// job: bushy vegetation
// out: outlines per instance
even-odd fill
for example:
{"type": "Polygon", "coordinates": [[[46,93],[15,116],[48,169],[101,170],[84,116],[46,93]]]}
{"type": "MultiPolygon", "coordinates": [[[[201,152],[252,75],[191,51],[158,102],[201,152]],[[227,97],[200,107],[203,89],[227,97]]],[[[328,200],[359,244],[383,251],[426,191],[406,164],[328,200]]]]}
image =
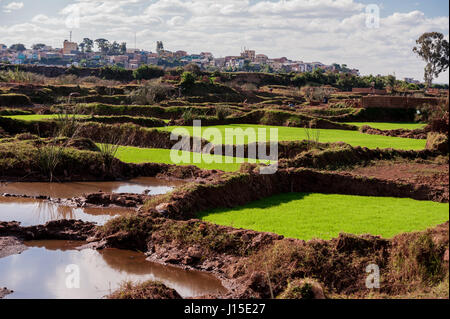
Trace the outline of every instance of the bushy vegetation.
{"type": "Polygon", "coordinates": [[[171,289],[159,282],[150,281],[146,281],[142,283],[134,283],[130,281],[126,281],[120,285],[119,289],[108,295],[108,299],[137,299],[141,300],[146,299],[181,299],[181,296],[173,289],[171,289]]]}
{"type": "Polygon", "coordinates": [[[11,93],[7,93],[9,94],[0,94],[0,106],[5,106],[9,107],[14,106],[28,106],[32,105],[31,101],[29,97],[23,94],[11,93]]]}
{"type": "Polygon", "coordinates": [[[129,82],[133,80],[133,73],[131,70],[127,70],[124,68],[114,65],[116,66],[107,66],[99,69],[99,77],[108,80],[114,80],[124,82],[129,82]]]}
{"type": "Polygon", "coordinates": [[[158,78],[164,76],[164,70],[159,67],[150,65],[143,65],[133,71],[133,77],[137,80],[148,80],[158,78]]]}
{"type": "Polygon", "coordinates": [[[174,90],[172,86],[162,83],[153,81],[155,82],[146,82],[145,84],[134,90],[130,94],[130,99],[134,104],[141,105],[147,105],[157,103],[169,98],[170,96],[174,94],[174,90]]]}

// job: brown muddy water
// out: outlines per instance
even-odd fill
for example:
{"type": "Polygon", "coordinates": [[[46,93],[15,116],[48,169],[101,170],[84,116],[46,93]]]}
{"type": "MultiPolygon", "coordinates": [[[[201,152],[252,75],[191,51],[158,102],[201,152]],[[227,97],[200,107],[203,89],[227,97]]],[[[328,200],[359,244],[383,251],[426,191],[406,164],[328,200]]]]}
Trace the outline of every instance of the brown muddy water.
{"type": "Polygon", "coordinates": [[[93,222],[102,225],[109,220],[118,216],[122,216],[134,213],[134,209],[118,208],[76,208],[64,206],[48,201],[24,198],[4,197],[0,197],[0,221],[7,221],[5,222],[15,221],[20,222],[22,226],[40,225],[50,221],[68,219],[82,220],[88,222],[93,222]]]}
{"type": "MultiPolygon", "coordinates": [[[[141,194],[145,192],[151,195],[165,194],[174,188],[186,183],[182,181],[167,181],[162,179],[142,177],[126,181],[102,182],[97,182],[39,183],[20,182],[16,183],[0,183],[0,194],[6,193],[15,195],[38,196],[48,196],[54,198],[66,198],[79,197],[86,193],[97,192],[99,191],[117,193],[128,193],[141,194]]],[[[107,221],[115,217],[129,214],[134,212],[134,209],[120,208],[74,208],[43,200],[25,198],[5,197],[0,196],[0,221],[20,221],[22,226],[27,226],[43,224],[49,221],[65,219],[69,219],[82,220],[88,222],[94,222],[101,226],[107,221]]]]}
{"type": "Polygon", "coordinates": [[[12,298],[67,299],[92,299],[101,298],[118,288],[121,283],[125,281],[141,282],[148,280],[160,281],[169,287],[174,289],[183,297],[194,297],[226,291],[219,280],[212,275],[196,271],[187,271],[179,268],[157,264],[147,261],[143,253],[115,249],[95,250],[90,249],[76,250],[84,242],[62,241],[31,241],[25,243],[28,249],[20,254],[6,257],[0,259],[0,287],[7,287],[15,292],[5,297],[12,298]]]}
{"type": "Polygon", "coordinates": [[[164,194],[170,191],[175,187],[180,186],[186,182],[180,181],[169,181],[152,177],[141,177],[126,181],[117,181],[105,182],[101,181],[95,182],[75,182],[59,183],[31,182],[0,183],[0,194],[7,193],[16,195],[39,196],[48,196],[54,198],[69,198],[82,196],[83,194],[97,192],[101,191],[115,193],[125,193],[142,194],[148,190],[148,195],[157,195],[164,194]]]}

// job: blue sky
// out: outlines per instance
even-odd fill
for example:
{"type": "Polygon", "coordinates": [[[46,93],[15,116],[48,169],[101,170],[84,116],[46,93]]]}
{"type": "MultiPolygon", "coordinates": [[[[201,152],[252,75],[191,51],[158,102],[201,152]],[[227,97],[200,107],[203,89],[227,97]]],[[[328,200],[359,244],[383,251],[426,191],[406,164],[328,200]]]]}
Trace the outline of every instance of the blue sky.
{"type": "MultiPolygon", "coordinates": [[[[16,42],[22,42],[29,46],[37,42],[43,42],[59,48],[72,29],[75,42],[85,37],[96,38],[103,37],[113,41],[126,41],[129,47],[134,46],[134,34],[137,34],[139,48],[154,50],[157,41],[162,40],[168,50],[185,50],[192,53],[209,51],[218,56],[238,54],[244,46],[273,57],[286,57],[307,62],[318,61],[325,63],[344,63],[360,69],[363,74],[395,74],[398,78],[405,77],[423,78],[424,63],[411,52],[416,40],[423,32],[436,31],[444,33],[448,39],[449,3],[445,0],[399,0],[395,1],[375,0],[161,0],[0,0],[0,42],[9,45],[16,42]],[[365,9],[367,4],[377,4],[380,9],[380,28],[367,28],[365,9]],[[68,23],[77,11],[79,24],[68,23]]],[[[436,81],[448,83],[448,72],[436,81]]]]}

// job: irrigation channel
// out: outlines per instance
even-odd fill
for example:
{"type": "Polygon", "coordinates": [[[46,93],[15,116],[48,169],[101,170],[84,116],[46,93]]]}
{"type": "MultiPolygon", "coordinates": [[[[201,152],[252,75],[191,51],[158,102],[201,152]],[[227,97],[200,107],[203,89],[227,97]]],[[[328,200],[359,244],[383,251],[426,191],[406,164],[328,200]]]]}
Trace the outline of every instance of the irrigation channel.
{"type": "MultiPolygon", "coordinates": [[[[96,250],[82,247],[86,242],[57,240],[45,240],[43,241],[25,241],[23,251],[19,254],[15,254],[0,258],[0,287],[6,287],[14,292],[5,296],[5,298],[42,298],[46,299],[75,298],[103,298],[119,287],[125,281],[141,282],[148,280],[159,281],[174,289],[183,297],[195,297],[226,291],[219,280],[212,275],[197,271],[192,271],[147,261],[144,253],[117,249],[96,250]],[[79,285],[71,288],[67,287],[67,279],[74,264],[79,274],[79,285]]],[[[165,180],[153,178],[139,178],[128,181],[112,182],[33,183],[4,183],[0,185],[0,194],[9,196],[0,196],[0,221],[18,221],[23,226],[40,225],[52,220],[71,219],[94,222],[100,225],[117,216],[133,213],[133,208],[112,207],[108,208],[98,207],[74,207],[64,206],[64,200],[59,204],[59,199],[73,198],[91,192],[124,193],[155,195],[167,193],[183,182],[165,180]],[[44,195],[47,199],[36,198],[44,195]],[[33,198],[14,196],[29,196],[33,198]]]]}

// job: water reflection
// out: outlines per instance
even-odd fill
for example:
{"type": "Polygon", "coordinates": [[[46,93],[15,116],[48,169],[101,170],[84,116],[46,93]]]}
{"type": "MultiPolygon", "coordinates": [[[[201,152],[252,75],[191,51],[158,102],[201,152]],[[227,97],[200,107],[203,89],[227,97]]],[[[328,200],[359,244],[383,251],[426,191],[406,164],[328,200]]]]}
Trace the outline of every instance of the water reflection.
{"type": "Polygon", "coordinates": [[[157,280],[176,290],[182,297],[193,297],[225,291],[219,280],[208,274],[195,271],[186,271],[178,268],[147,262],[144,254],[135,252],[115,249],[108,249],[99,251],[88,249],[79,251],[73,249],[83,243],[66,241],[32,241],[25,244],[30,248],[19,255],[14,255],[0,259],[0,286],[5,286],[15,291],[6,298],[43,298],[47,299],[74,298],[101,298],[117,288],[122,281],[127,280],[135,281],[157,280]],[[66,279],[69,274],[65,272],[68,265],[78,265],[80,276],[80,288],[66,289],[66,279]]]}
{"type": "Polygon", "coordinates": [[[17,195],[40,196],[38,195],[48,196],[55,198],[69,198],[82,196],[83,194],[101,191],[105,192],[142,194],[147,190],[149,195],[157,195],[164,194],[170,191],[175,187],[182,185],[184,181],[168,181],[151,177],[142,177],[126,181],[100,182],[79,182],[57,183],[31,183],[27,182],[9,183],[4,183],[0,184],[0,193],[8,193],[17,195]]]}
{"type": "Polygon", "coordinates": [[[16,221],[21,222],[22,226],[38,225],[43,224],[49,221],[65,219],[73,219],[96,223],[102,225],[107,221],[115,217],[131,214],[135,211],[131,209],[119,208],[77,208],[69,207],[42,200],[22,198],[4,197],[0,197],[0,221],[16,221]]]}

